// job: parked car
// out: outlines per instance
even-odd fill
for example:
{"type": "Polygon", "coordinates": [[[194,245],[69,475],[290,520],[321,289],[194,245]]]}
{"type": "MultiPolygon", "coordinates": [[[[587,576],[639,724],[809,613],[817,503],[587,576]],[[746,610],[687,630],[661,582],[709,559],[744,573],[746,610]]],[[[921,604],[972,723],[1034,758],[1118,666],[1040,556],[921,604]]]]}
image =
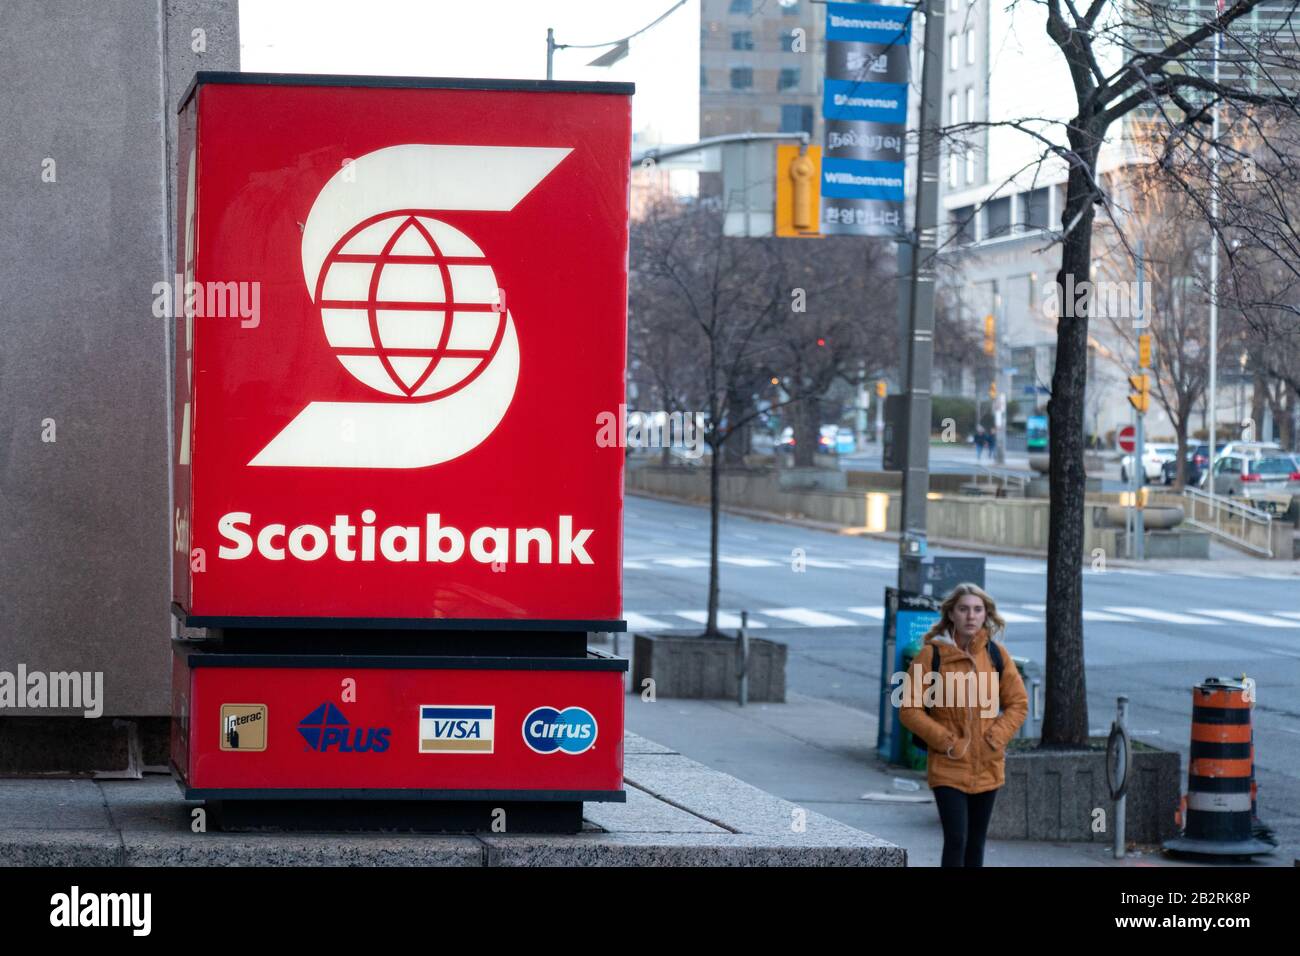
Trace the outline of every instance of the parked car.
{"type": "Polygon", "coordinates": [[[1215,461],[1213,472],[1213,490],[1215,494],[1253,498],[1282,493],[1293,494],[1300,489],[1300,461],[1293,455],[1282,455],[1266,457],[1252,457],[1242,454],[1223,455],[1215,461]]]}
{"type": "MultiPolygon", "coordinates": [[[[1184,480],[1186,486],[1197,486],[1208,463],[1209,449],[1208,444],[1199,444],[1188,448],[1185,459],[1184,480]]],[[[1176,458],[1172,458],[1162,465],[1162,476],[1164,484],[1169,485],[1173,484],[1176,478],[1177,464],[1176,458]]]]}
{"type": "MultiPolygon", "coordinates": [[[[1219,463],[1229,458],[1254,461],[1266,457],[1272,457],[1284,454],[1276,442],[1254,442],[1235,441],[1227,443],[1219,449],[1210,467],[1205,468],[1198,485],[1217,494],[1217,484],[1211,481],[1211,474],[1219,474],[1219,463]]],[[[1236,464],[1227,466],[1235,473],[1239,472],[1240,468],[1236,464]]]]}
{"type": "Polygon", "coordinates": [[[831,425],[823,425],[820,430],[819,442],[821,452],[829,454],[851,454],[856,451],[856,442],[852,430],[846,427],[831,425]]]}
{"type": "MultiPolygon", "coordinates": [[[[1165,443],[1146,443],[1142,460],[1144,477],[1144,483],[1161,479],[1163,466],[1166,461],[1173,460],[1177,453],[1177,445],[1165,443]]],[[[1129,482],[1133,466],[1133,455],[1124,455],[1121,461],[1121,481],[1129,482]]]]}

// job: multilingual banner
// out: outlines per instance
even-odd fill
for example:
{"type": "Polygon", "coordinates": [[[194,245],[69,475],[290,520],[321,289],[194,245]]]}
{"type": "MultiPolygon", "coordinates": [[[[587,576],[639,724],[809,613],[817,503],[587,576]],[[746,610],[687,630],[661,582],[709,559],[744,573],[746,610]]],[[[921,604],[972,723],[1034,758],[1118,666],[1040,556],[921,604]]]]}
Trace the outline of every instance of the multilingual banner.
{"type": "Polygon", "coordinates": [[[856,3],[827,3],[827,53],[823,100],[825,135],[821,174],[822,234],[896,236],[904,226],[905,142],[908,108],[909,50],[912,7],[856,3]]]}

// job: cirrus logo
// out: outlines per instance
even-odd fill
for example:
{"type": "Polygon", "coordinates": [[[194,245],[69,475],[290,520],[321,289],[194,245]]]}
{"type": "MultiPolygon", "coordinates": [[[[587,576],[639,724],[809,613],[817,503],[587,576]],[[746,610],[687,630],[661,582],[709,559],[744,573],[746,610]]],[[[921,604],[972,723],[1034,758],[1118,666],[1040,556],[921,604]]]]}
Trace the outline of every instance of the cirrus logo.
{"type": "Polygon", "coordinates": [[[523,737],[528,747],[538,753],[547,754],[559,751],[571,754],[580,754],[590,749],[596,741],[598,730],[597,722],[592,714],[584,708],[575,706],[560,710],[547,706],[536,708],[528,714],[523,723],[523,737]]]}

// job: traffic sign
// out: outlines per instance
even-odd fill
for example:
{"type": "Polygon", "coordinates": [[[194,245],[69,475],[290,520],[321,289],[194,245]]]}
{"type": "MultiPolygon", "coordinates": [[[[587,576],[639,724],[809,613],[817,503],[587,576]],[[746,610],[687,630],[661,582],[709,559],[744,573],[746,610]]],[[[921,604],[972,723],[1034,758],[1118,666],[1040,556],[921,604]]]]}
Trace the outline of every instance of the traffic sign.
{"type": "Polygon", "coordinates": [[[176,355],[174,601],[197,627],[252,620],[487,622],[498,627],[576,624],[575,630],[612,630],[621,615],[621,539],[627,271],[630,87],[615,84],[562,90],[467,82],[291,79],[273,84],[206,73],[180,115],[179,263],[197,285],[248,283],[261,291],[257,322],[205,314],[179,316],[176,355]]]}
{"type": "Polygon", "coordinates": [[[1136,444],[1136,428],[1132,425],[1127,425],[1119,430],[1117,437],[1117,442],[1120,449],[1125,452],[1131,453],[1135,450],[1136,444]]]}

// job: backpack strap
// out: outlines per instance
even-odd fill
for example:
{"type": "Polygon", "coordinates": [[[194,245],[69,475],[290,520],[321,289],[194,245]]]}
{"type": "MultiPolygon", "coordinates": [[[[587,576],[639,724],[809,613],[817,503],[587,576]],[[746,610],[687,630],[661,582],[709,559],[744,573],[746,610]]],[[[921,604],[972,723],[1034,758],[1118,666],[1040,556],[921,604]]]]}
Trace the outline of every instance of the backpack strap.
{"type": "MultiPolygon", "coordinates": [[[[941,659],[937,644],[931,643],[930,647],[932,652],[932,657],[929,671],[937,675],[939,675],[941,659]]],[[[924,713],[929,716],[931,708],[927,705],[923,705],[924,713]]]]}
{"type": "Polygon", "coordinates": [[[1004,661],[1001,651],[1001,648],[990,638],[987,646],[990,657],[999,676],[1003,675],[1004,661]]]}

